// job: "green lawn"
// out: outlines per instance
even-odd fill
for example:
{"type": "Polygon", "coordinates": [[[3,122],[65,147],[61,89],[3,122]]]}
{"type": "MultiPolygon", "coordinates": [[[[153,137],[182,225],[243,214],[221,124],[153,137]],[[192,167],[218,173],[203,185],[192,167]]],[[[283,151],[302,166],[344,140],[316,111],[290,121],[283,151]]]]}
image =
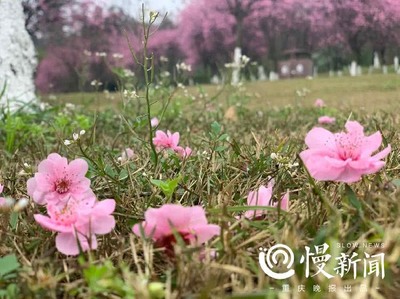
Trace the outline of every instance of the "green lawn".
{"type": "MultiPolygon", "coordinates": [[[[273,82],[266,81],[260,82],[249,82],[244,85],[250,98],[246,105],[251,108],[258,109],[268,107],[281,107],[290,104],[301,104],[307,106],[313,104],[316,98],[323,98],[329,107],[340,108],[360,108],[370,112],[380,109],[391,111],[399,109],[400,99],[400,76],[393,74],[386,75],[376,74],[371,75],[365,75],[358,77],[320,77],[311,80],[303,79],[282,80],[273,82]],[[310,91],[303,97],[299,97],[296,93],[297,90],[302,90],[305,88],[310,91]]],[[[102,92],[96,93],[72,93],[56,94],[57,101],[85,104],[94,109],[109,107],[118,107],[122,100],[122,95],[119,93],[112,93],[108,96],[102,92]]],[[[209,85],[205,85],[201,87],[209,96],[213,96],[219,92],[217,86],[209,85]]],[[[219,98],[225,104],[224,98],[231,94],[231,87],[226,87],[219,98]]],[[[190,95],[198,96],[199,92],[199,87],[189,87],[188,91],[190,95]]],[[[50,99],[48,94],[42,97],[46,101],[55,101],[50,99]]],[[[183,95],[183,92],[178,91],[177,95],[183,95]]]]}

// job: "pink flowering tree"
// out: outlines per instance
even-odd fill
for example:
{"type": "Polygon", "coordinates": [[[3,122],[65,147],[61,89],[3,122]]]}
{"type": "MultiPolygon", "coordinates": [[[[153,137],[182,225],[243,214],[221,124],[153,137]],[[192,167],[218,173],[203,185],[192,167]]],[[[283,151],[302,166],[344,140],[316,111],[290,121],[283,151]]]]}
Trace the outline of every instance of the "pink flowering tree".
{"type": "Polygon", "coordinates": [[[38,67],[36,79],[36,85],[41,92],[84,90],[94,90],[90,83],[94,79],[103,83],[102,87],[114,89],[116,85],[116,79],[112,71],[113,67],[133,68],[134,65],[125,34],[126,30],[133,47],[137,48],[140,43],[135,33],[128,30],[136,24],[133,18],[126,15],[119,9],[112,8],[106,9],[98,5],[95,1],[63,2],[58,5],[52,4],[44,4],[32,1],[32,7],[36,8],[33,19],[40,19],[40,23],[35,26],[31,25],[34,34],[43,39],[38,41],[37,45],[44,55],[38,67]],[[61,16],[57,20],[49,20],[41,16],[46,13],[46,9],[50,10],[53,14],[61,16]],[[62,27],[56,34],[52,34],[53,22],[55,23],[54,28],[60,25],[62,27]],[[41,8],[39,12],[37,7],[41,8]]]}
{"type": "Polygon", "coordinates": [[[256,19],[256,11],[252,8],[257,1],[224,1],[212,2],[201,0],[196,0],[188,4],[182,11],[179,17],[178,29],[181,43],[181,48],[186,57],[187,63],[196,66],[209,66],[214,70],[227,62],[231,61],[234,48],[238,45],[242,46],[243,53],[254,59],[262,56],[266,51],[266,45],[263,41],[263,37],[257,26],[256,19]]]}
{"type": "Polygon", "coordinates": [[[370,47],[374,50],[380,52],[383,59],[385,55],[385,50],[390,46],[398,46],[400,41],[398,30],[400,23],[400,2],[393,0],[366,0],[357,0],[341,1],[331,1],[334,13],[330,16],[335,20],[335,25],[336,35],[341,35],[344,42],[353,55],[354,58],[359,61],[364,47],[370,47]]]}

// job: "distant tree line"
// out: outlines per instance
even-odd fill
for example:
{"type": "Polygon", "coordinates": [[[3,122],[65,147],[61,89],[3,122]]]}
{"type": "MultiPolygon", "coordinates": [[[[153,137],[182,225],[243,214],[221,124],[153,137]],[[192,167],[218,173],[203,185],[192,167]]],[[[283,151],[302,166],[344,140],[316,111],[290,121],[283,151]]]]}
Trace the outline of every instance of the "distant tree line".
{"type": "MultiPolygon", "coordinates": [[[[396,0],[224,0],[217,1],[201,0],[193,0],[182,9],[175,23],[166,19],[152,36],[149,45],[150,51],[154,52],[158,64],[162,63],[172,73],[176,63],[183,62],[192,65],[192,75],[200,80],[209,80],[212,75],[218,73],[226,63],[232,61],[234,48],[241,47],[243,53],[269,70],[276,70],[277,63],[285,51],[291,49],[301,49],[312,53],[321,70],[339,70],[353,60],[362,65],[371,65],[373,53],[377,52],[383,64],[390,64],[400,48],[400,1],[396,0]]],[[[133,60],[127,42],[127,36],[132,47],[140,55],[141,43],[141,21],[127,14],[119,7],[104,8],[98,5],[96,1],[58,0],[23,0],[27,28],[33,39],[37,48],[40,60],[36,76],[37,87],[42,92],[63,92],[93,89],[93,79],[103,83],[100,88],[115,89],[118,85],[114,73],[115,69],[128,69],[140,76],[140,69],[133,60]]]]}

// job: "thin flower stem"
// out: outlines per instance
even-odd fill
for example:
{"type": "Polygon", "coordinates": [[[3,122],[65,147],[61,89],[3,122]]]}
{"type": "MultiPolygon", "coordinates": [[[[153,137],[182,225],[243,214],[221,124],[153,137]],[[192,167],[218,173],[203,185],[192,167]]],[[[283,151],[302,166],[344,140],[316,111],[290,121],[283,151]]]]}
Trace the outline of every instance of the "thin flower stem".
{"type": "Polygon", "coordinates": [[[153,141],[153,129],[151,125],[151,106],[149,93],[150,87],[153,82],[154,76],[154,58],[153,54],[148,58],[147,47],[149,36],[150,28],[155,20],[150,20],[148,27],[145,22],[145,18],[144,3],[142,6],[142,23],[144,36],[143,55],[143,67],[146,86],[145,84],[145,96],[147,108],[148,131],[149,133],[149,141],[154,158],[154,163],[156,168],[158,161],[158,155],[155,147],[153,141]],[[148,68],[149,59],[151,63],[150,68],[148,68]],[[149,75],[149,70],[150,72],[150,78],[149,75]]]}

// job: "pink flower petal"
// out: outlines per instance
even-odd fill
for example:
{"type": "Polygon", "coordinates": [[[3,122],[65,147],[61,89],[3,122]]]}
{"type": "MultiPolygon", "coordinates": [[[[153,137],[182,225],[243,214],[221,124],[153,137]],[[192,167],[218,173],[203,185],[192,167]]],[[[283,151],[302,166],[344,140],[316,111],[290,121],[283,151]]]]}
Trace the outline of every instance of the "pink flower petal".
{"type": "Polygon", "coordinates": [[[70,176],[80,177],[84,177],[86,174],[88,170],[88,163],[83,159],[75,159],[69,163],[67,170],[70,176]]]}
{"type": "Polygon", "coordinates": [[[380,160],[386,157],[391,151],[391,145],[387,145],[389,146],[385,148],[385,149],[371,157],[375,160],[380,160]]]}
{"type": "Polygon", "coordinates": [[[313,128],[307,135],[305,141],[306,145],[311,149],[325,147],[328,149],[334,149],[335,147],[335,136],[329,131],[323,128],[313,128]]]}
{"type": "Polygon", "coordinates": [[[59,233],[56,237],[56,247],[58,251],[66,255],[72,255],[74,256],[79,254],[79,250],[77,238],[73,232],[69,232],[71,233],[59,233]]]}
{"type": "Polygon", "coordinates": [[[202,225],[199,225],[192,228],[195,234],[195,239],[197,244],[202,244],[208,241],[214,237],[219,235],[221,230],[219,226],[218,225],[210,224],[206,224],[202,225]]]}
{"type": "Polygon", "coordinates": [[[364,141],[362,153],[363,156],[369,156],[379,148],[382,142],[382,137],[380,132],[379,131],[365,138],[364,141]]]}
{"type": "Polygon", "coordinates": [[[73,232],[74,228],[70,225],[66,225],[62,223],[58,223],[49,217],[39,214],[35,214],[34,217],[35,221],[44,228],[49,230],[51,231],[68,233],[69,232],[73,232]]]}

